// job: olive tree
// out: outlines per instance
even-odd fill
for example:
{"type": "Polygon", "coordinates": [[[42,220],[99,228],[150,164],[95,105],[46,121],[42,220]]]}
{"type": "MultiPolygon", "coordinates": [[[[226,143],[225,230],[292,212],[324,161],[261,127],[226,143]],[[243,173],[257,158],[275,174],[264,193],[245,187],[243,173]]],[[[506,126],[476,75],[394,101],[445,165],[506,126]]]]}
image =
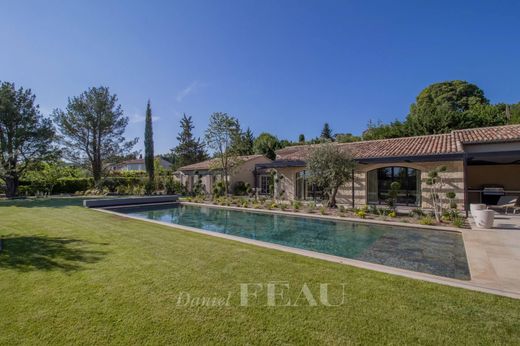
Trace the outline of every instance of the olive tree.
{"type": "Polygon", "coordinates": [[[240,130],[239,123],[237,119],[225,113],[216,112],[211,115],[208,127],[205,133],[205,140],[208,147],[214,151],[216,156],[218,159],[218,167],[222,172],[225,194],[229,193],[229,189],[228,176],[230,173],[231,168],[237,164],[237,155],[232,149],[233,140],[240,130]]]}
{"type": "Polygon", "coordinates": [[[352,174],[356,165],[349,152],[337,145],[330,143],[317,146],[311,150],[310,154],[307,160],[307,164],[310,175],[310,181],[320,187],[328,198],[327,207],[336,207],[336,196],[340,187],[346,183],[352,180],[352,174]]]}

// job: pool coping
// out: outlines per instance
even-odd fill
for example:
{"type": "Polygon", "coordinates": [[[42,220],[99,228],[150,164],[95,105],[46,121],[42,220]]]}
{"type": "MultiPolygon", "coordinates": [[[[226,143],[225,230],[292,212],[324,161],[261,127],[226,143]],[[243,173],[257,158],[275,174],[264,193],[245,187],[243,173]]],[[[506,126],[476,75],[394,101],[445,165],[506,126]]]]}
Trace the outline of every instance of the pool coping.
{"type": "MultiPolygon", "coordinates": [[[[322,253],[314,251],[295,248],[287,246],[221,233],[209,231],[197,228],[155,220],[146,219],[121,213],[111,210],[96,208],[91,208],[91,210],[105,213],[144,222],[147,222],[168,227],[179,230],[192,232],[204,235],[235,241],[242,243],[304,256],[312,258],[340,264],[350,265],[359,268],[381,272],[443,285],[502,296],[520,300],[520,293],[496,288],[492,288],[480,285],[471,279],[467,281],[455,279],[393,267],[322,253]]],[[[469,271],[471,275],[471,267],[468,260],[469,271]]],[[[203,205],[196,203],[188,203],[194,205],[203,205]]],[[[185,202],[178,202],[175,204],[182,204],[185,202]]],[[[344,218],[339,218],[339,220],[344,220],[344,218]]],[[[242,210],[245,208],[236,208],[242,210]]]]}

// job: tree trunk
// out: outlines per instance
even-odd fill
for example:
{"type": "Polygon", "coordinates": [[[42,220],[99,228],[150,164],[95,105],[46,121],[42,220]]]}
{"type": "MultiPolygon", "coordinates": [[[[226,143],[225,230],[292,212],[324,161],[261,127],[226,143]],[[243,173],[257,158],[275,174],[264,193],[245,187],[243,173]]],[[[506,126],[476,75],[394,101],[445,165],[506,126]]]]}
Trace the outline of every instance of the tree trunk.
{"type": "Polygon", "coordinates": [[[96,158],[92,164],[92,170],[94,182],[96,186],[97,186],[101,179],[101,166],[97,160],[96,158]]]}
{"type": "Polygon", "coordinates": [[[336,197],[338,189],[338,187],[335,187],[332,191],[329,199],[328,206],[329,207],[331,208],[335,208],[336,206],[336,197]]]}
{"type": "Polygon", "coordinates": [[[8,176],[4,177],[4,181],[5,179],[7,189],[6,190],[6,196],[9,198],[16,197],[17,195],[17,191],[19,184],[19,178],[16,176],[8,176]]]}

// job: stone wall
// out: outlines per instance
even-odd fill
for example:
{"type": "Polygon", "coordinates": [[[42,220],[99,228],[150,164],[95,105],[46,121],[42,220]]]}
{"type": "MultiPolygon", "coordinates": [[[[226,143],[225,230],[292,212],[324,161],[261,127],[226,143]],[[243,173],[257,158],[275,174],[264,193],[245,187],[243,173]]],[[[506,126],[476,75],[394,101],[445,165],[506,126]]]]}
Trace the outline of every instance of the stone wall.
{"type": "MultiPolygon", "coordinates": [[[[439,166],[446,166],[447,170],[443,175],[445,184],[444,189],[440,192],[444,195],[447,191],[454,191],[456,194],[456,200],[459,209],[463,209],[464,203],[463,161],[442,161],[440,162],[425,162],[407,163],[403,162],[379,164],[361,164],[357,166],[353,183],[354,185],[354,205],[357,207],[363,206],[367,204],[367,189],[366,182],[367,172],[374,169],[391,166],[409,167],[420,170],[421,174],[421,208],[431,208],[430,187],[425,183],[428,176],[428,172],[439,166]]],[[[276,169],[279,175],[283,175],[283,179],[280,182],[279,188],[285,190],[285,199],[291,200],[295,198],[295,184],[296,174],[304,169],[300,167],[296,168],[292,167],[276,169]]],[[[352,206],[352,183],[348,183],[338,191],[337,202],[348,207],[352,206]]]]}

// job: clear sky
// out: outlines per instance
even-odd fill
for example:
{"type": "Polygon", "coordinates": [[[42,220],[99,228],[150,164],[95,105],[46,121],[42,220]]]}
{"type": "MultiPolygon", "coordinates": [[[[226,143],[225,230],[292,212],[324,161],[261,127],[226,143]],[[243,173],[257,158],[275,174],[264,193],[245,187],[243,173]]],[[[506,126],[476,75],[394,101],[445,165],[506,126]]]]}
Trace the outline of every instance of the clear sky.
{"type": "Polygon", "coordinates": [[[264,130],[294,141],[301,132],[310,138],[318,135],[324,122],[329,122],[334,132],[362,133],[369,119],[388,121],[406,116],[410,105],[421,89],[433,82],[455,79],[467,80],[481,86],[492,103],[520,101],[520,1],[374,1],[290,0],[124,1],[0,1],[0,80],[10,81],[33,90],[44,114],[48,114],[56,107],[65,107],[68,97],[77,95],[91,86],[107,85],[118,95],[123,108],[131,120],[127,133],[130,138],[144,134],[144,112],[147,99],[151,99],[154,117],[156,152],[163,153],[175,146],[179,119],[184,111],[194,118],[197,136],[202,136],[210,114],[216,111],[226,112],[239,118],[244,127],[250,126],[256,135],[264,130]]]}

